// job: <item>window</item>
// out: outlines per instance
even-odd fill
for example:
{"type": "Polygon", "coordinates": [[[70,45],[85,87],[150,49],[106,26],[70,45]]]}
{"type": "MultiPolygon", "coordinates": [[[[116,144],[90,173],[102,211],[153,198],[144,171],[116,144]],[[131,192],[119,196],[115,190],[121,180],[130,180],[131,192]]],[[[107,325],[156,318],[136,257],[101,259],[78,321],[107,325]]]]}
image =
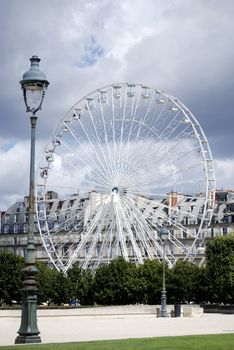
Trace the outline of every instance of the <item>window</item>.
{"type": "Polygon", "coordinates": [[[87,256],[89,251],[90,244],[88,244],[90,243],[86,244],[85,251],[85,256],[87,256]]]}
{"type": "Polygon", "coordinates": [[[27,254],[26,248],[23,248],[19,250],[19,255],[25,258],[27,254]]]}
{"type": "Polygon", "coordinates": [[[215,237],[214,236],[214,228],[211,228],[211,238],[215,237]]]}
{"type": "Polygon", "coordinates": [[[224,216],[223,221],[224,223],[228,223],[229,222],[229,218],[226,214],[226,216],[224,216]]]}
{"type": "Polygon", "coordinates": [[[101,248],[101,243],[99,243],[101,242],[97,243],[96,248],[96,256],[100,256],[99,255],[101,248]]]}
{"type": "Polygon", "coordinates": [[[63,256],[68,256],[69,254],[69,245],[67,244],[65,244],[63,248],[63,256]]]}
{"type": "Polygon", "coordinates": [[[28,214],[24,214],[24,222],[28,222],[28,214]]]}
{"type": "Polygon", "coordinates": [[[7,224],[8,225],[4,225],[4,233],[9,233],[9,225],[7,224]]]}
{"type": "Polygon", "coordinates": [[[227,205],[227,211],[230,212],[234,212],[234,203],[231,203],[227,205]]]}
{"type": "Polygon", "coordinates": [[[183,223],[186,227],[188,224],[188,217],[185,217],[183,220],[183,223]]]}
{"type": "Polygon", "coordinates": [[[23,225],[23,232],[26,233],[28,232],[28,224],[27,223],[23,225]]]}
{"type": "Polygon", "coordinates": [[[227,200],[227,193],[223,192],[216,192],[215,197],[216,201],[221,202],[226,202],[227,200]]]}
{"type": "Polygon", "coordinates": [[[59,226],[58,221],[54,221],[54,229],[58,229],[59,226]]]}
{"type": "Polygon", "coordinates": [[[14,233],[18,233],[19,231],[19,226],[20,225],[16,224],[14,226],[14,233]]]}
{"type": "Polygon", "coordinates": [[[10,220],[10,214],[5,214],[5,219],[4,217],[5,224],[9,224],[10,220]]]}
{"type": "Polygon", "coordinates": [[[222,229],[223,233],[223,235],[227,235],[228,231],[227,227],[223,227],[222,229]]]}

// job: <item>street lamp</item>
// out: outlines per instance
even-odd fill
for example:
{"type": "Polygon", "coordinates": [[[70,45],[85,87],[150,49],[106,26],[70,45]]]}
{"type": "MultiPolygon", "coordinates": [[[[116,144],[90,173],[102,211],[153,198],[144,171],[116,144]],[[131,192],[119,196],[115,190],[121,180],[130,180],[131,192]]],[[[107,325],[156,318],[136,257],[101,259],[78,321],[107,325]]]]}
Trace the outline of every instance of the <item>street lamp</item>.
{"type": "Polygon", "coordinates": [[[161,239],[163,243],[163,277],[161,295],[161,309],[160,316],[162,317],[166,317],[168,316],[167,312],[166,295],[165,275],[165,260],[166,244],[169,234],[169,232],[167,228],[166,227],[162,227],[159,233],[161,239]]]}
{"type": "Polygon", "coordinates": [[[15,340],[15,344],[26,343],[37,343],[41,342],[40,333],[37,326],[36,307],[37,309],[37,298],[36,275],[38,271],[35,265],[34,227],[35,225],[35,132],[37,120],[36,112],[41,109],[42,104],[45,92],[49,84],[44,73],[40,72],[39,65],[40,59],[37,55],[30,58],[31,63],[31,67],[23,76],[23,78],[20,82],[23,92],[24,99],[26,107],[26,111],[31,113],[31,138],[30,161],[30,179],[29,192],[28,211],[29,215],[28,220],[28,232],[26,253],[25,262],[23,288],[21,289],[22,295],[22,301],[21,324],[18,331],[18,335],[15,340]]]}

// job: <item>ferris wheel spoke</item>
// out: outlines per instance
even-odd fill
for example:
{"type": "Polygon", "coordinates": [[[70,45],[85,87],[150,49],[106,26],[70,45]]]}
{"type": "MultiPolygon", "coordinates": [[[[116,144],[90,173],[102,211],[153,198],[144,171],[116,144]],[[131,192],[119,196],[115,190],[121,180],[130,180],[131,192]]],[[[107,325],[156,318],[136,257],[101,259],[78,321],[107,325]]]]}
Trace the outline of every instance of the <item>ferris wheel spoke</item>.
{"type": "Polygon", "coordinates": [[[137,187],[137,185],[133,185],[128,187],[128,193],[130,193],[135,194],[140,196],[142,194],[150,196],[159,196],[165,198],[169,196],[166,192],[162,193],[156,192],[156,190],[164,189],[168,189],[168,191],[172,192],[172,188],[175,192],[175,187],[176,187],[193,184],[195,185],[199,183],[199,179],[191,179],[191,180],[178,181],[166,181],[162,183],[158,183],[155,185],[150,185],[150,183],[145,185],[141,185],[139,191],[139,183],[137,187]]]}
{"type": "Polygon", "coordinates": [[[93,232],[95,232],[95,227],[96,229],[99,220],[103,212],[104,206],[105,206],[105,202],[101,204],[100,204],[95,213],[93,214],[92,221],[89,227],[87,227],[87,231],[85,232],[82,240],[77,247],[73,253],[73,255],[69,262],[68,266],[67,264],[67,269],[69,268],[75,259],[77,255],[81,249],[85,244],[86,243],[88,238],[90,237],[93,232]]]}
{"type": "Polygon", "coordinates": [[[123,151],[123,141],[124,127],[126,116],[127,98],[127,91],[126,89],[124,96],[123,110],[122,112],[121,119],[120,136],[119,147],[117,161],[117,165],[118,181],[119,183],[119,174],[120,174],[122,169],[123,151]]]}
{"type": "MultiPolygon", "coordinates": [[[[95,148],[89,137],[87,133],[87,132],[83,126],[81,119],[80,120],[80,125],[81,125],[84,132],[87,136],[87,140],[93,153],[92,162],[93,163],[95,163],[95,165],[100,171],[103,175],[103,176],[108,182],[110,179],[110,175],[107,171],[107,168],[100,158],[98,150],[100,146],[100,144],[95,144],[96,147],[95,148]],[[95,160],[96,158],[98,161],[98,162],[95,160]]],[[[67,124],[67,128],[79,146],[81,146],[81,145],[78,139],[74,133],[68,125],[67,124]]],[[[86,153],[85,156],[88,160],[90,157],[90,155],[86,153]]],[[[103,149],[102,152],[100,153],[103,153],[103,149]]]]}
{"type": "MultiPolygon", "coordinates": [[[[86,184],[87,183],[90,183],[91,185],[95,185],[95,183],[97,183],[102,186],[103,186],[103,188],[109,187],[109,183],[101,176],[100,170],[98,167],[96,170],[96,163],[95,165],[95,169],[91,174],[90,171],[85,179],[86,184]],[[87,178],[88,176],[88,180],[87,178]]],[[[75,163],[73,163],[66,158],[64,157],[66,156],[61,155],[60,157],[62,161],[63,164],[67,165],[77,171],[79,171],[79,166],[75,163]]],[[[72,177],[76,178],[76,175],[72,175],[72,172],[70,173],[72,177]]],[[[86,166],[90,164],[88,163],[90,162],[86,163],[86,166]]],[[[67,172],[67,168],[66,166],[66,170],[67,172]]],[[[59,170],[58,173],[60,173],[59,170]]]]}
{"type": "Polygon", "coordinates": [[[98,239],[102,231],[103,225],[103,221],[104,215],[101,221],[98,226],[97,226],[95,230],[95,234],[90,244],[87,254],[86,259],[83,265],[83,268],[87,268],[92,257],[93,256],[95,255],[94,252],[95,249],[98,241],[98,239]]]}
{"type": "Polygon", "coordinates": [[[141,120],[141,123],[145,124],[150,111],[152,106],[153,101],[154,103],[155,98],[154,94],[151,94],[150,102],[149,102],[148,106],[144,115],[143,114],[139,114],[141,117],[140,122],[141,120]]]}
{"type": "MultiPolygon", "coordinates": [[[[97,171],[101,174],[102,174],[102,170],[99,166],[99,164],[95,162],[94,158],[87,154],[84,154],[84,158],[80,157],[82,156],[78,154],[76,154],[76,158],[80,160],[83,165],[87,167],[89,165],[94,167],[94,169],[98,169],[96,171],[96,176],[98,176],[99,177],[101,182],[103,183],[105,180],[106,184],[108,184],[103,177],[104,176],[98,175],[97,171]]],[[[73,161],[73,163],[66,158],[69,156],[65,155],[60,155],[60,157],[65,164],[70,166],[71,167],[77,169],[75,170],[79,170],[79,166],[75,163],[73,161]]]]}
{"type": "Polygon", "coordinates": [[[110,249],[112,244],[113,234],[113,219],[112,221],[110,217],[111,215],[109,211],[108,216],[108,224],[109,222],[107,229],[104,230],[104,236],[101,242],[100,253],[99,251],[98,257],[98,261],[96,265],[96,269],[98,267],[101,262],[101,257],[104,255],[109,263],[111,253],[110,249]]]}
{"type": "Polygon", "coordinates": [[[160,111],[155,118],[153,123],[152,126],[153,130],[155,128],[157,131],[157,125],[161,125],[160,124],[165,118],[167,118],[167,114],[166,116],[162,114],[164,113],[166,108],[168,107],[169,99],[168,99],[165,101],[164,102],[160,111]]]}
{"type": "MultiPolygon", "coordinates": [[[[179,146],[181,142],[183,142],[192,136],[194,131],[192,129],[189,133],[185,131],[189,129],[190,129],[190,125],[187,125],[185,129],[181,131],[178,135],[173,138],[173,142],[171,142],[171,147],[170,145],[167,141],[167,144],[166,142],[162,143],[163,148],[159,148],[159,150],[158,150],[160,153],[165,151],[169,153],[171,152],[179,146]],[[167,146],[169,145],[170,147],[167,146]]],[[[157,131],[153,129],[153,130],[157,135],[157,131]]]]}
{"type": "Polygon", "coordinates": [[[117,204],[118,203],[113,203],[115,216],[116,217],[117,235],[117,241],[119,242],[119,246],[120,246],[123,257],[128,261],[128,255],[125,238],[124,235],[124,230],[121,216],[120,215],[119,208],[117,204]]]}
{"type": "Polygon", "coordinates": [[[110,219],[111,208],[111,204],[107,202],[107,204],[105,205],[103,213],[101,218],[95,231],[95,236],[92,240],[88,253],[86,260],[86,261],[83,266],[85,268],[87,267],[89,262],[94,254],[94,251],[96,247],[100,237],[103,233],[103,231],[106,231],[106,226],[110,219]]]}
{"type": "MultiPolygon", "coordinates": [[[[143,216],[140,210],[138,210],[138,207],[134,205],[133,207],[132,205],[132,213],[137,223],[141,228],[140,232],[139,230],[136,231],[142,243],[144,243],[145,248],[146,248],[150,258],[152,259],[153,257],[154,245],[153,247],[152,242],[156,243],[157,246],[157,242],[152,236],[152,234],[150,237],[150,233],[152,230],[150,226],[143,216]],[[140,234],[143,233],[142,235],[140,234]]],[[[127,197],[126,196],[122,198],[128,206],[131,206],[131,202],[129,202],[127,197]]]]}
{"type": "Polygon", "coordinates": [[[127,212],[127,208],[128,209],[126,205],[125,206],[122,200],[121,201],[120,209],[122,216],[122,217],[124,220],[124,225],[126,229],[128,236],[132,245],[133,250],[135,257],[136,255],[137,260],[139,263],[143,263],[143,261],[140,250],[134,237],[131,226],[132,223],[130,222],[131,218],[130,214],[127,212]]]}
{"type": "Polygon", "coordinates": [[[129,130],[127,139],[126,143],[127,147],[126,154],[127,152],[127,162],[128,160],[129,148],[131,139],[133,135],[133,130],[135,119],[137,113],[137,109],[139,105],[141,95],[142,94],[138,93],[137,100],[137,101],[134,109],[132,103],[132,108],[130,122],[130,128],[129,130]]]}
{"type": "MultiPolygon", "coordinates": [[[[161,109],[157,115],[154,120],[154,122],[151,126],[152,129],[154,129],[156,121],[160,118],[162,114],[166,107],[168,101],[164,104],[163,105],[161,109]]],[[[138,130],[137,136],[136,137],[134,141],[137,141],[139,137],[142,130],[142,123],[141,126],[138,130]]],[[[144,116],[141,121],[142,122],[144,123],[145,121],[144,116]]],[[[151,134],[149,132],[148,135],[145,136],[148,136],[151,134]]]]}
{"type": "MultiPolygon", "coordinates": [[[[112,174],[116,172],[115,161],[114,162],[115,157],[114,156],[114,152],[111,152],[110,147],[108,140],[108,136],[106,124],[104,117],[103,106],[101,102],[99,103],[100,107],[102,123],[104,131],[105,136],[104,138],[105,142],[108,152],[109,159],[109,163],[111,167],[111,170],[112,174]]],[[[101,98],[99,93],[99,95],[99,101],[101,98]]]]}
{"type": "Polygon", "coordinates": [[[159,132],[159,138],[168,139],[169,139],[171,135],[175,132],[180,125],[178,122],[178,117],[181,113],[180,109],[165,127],[164,127],[163,131],[162,129],[160,134],[159,132]]]}
{"type": "Polygon", "coordinates": [[[113,86],[111,90],[112,106],[112,134],[113,152],[113,159],[115,166],[115,172],[116,176],[118,176],[117,159],[117,154],[116,137],[116,133],[115,116],[115,101],[114,92],[114,88],[113,86]]]}
{"type": "MultiPolygon", "coordinates": [[[[88,159],[88,162],[86,159],[86,162],[79,156],[75,158],[78,158],[85,166],[89,165],[89,166],[93,164],[95,170],[91,174],[89,171],[88,176],[91,181],[93,178],[93,182],[90,183],[93,184],[96,182],[97,182],[103,186],[107,186],[110,184],[101,176],[102,172],[100,171],[102,171],[98,166],[98,164],[88,159]]],[[[60,159],[61,159],[62,163],[66,165],[66,169],[68,168],[67,166],[74,169],[74,170],[79,171],[79,165],[76,165],[78,164],[71,161],[72,160],[67,159],[68,157],[64,155],[59,156],[60,155],[58,155],[60,159]]]]}
{"type": "Polygon", "coordinates": [[[103,149],[103,146],[98,133],[97,131],[96,124],[94,121],[92,113],[91,108],[90,109],[87,103],[87,99],[86,101],[86,104],[90,118],[90,119],[92,122],[93,127],[95,132],[97,143],[99,147],[99,149],[103,157],[104,163],[103,163],[105,168],[107,169],[110,179],[112,175],[110,170],[109,163],[107,160],[105,153],[103,149]]]}
{"type": "Polygon", "coordinates": [[[164,203],[155,203],[155,205],[154,202],[150,204],[151,205],[138,203],[138,205],[144,213],[147,217],[152,217],[152,221],[150,221],[150,225],[152,226],[156,225],[157,229],[161,227],[162,223],[158,225],[158,220],[167,221],[169,225],[169,226],[173,226],[180,231],[186,232],[186,236],[196,238],[198,234],[193,234],[191,230],[189,230],[177,221],[172,217],[173,214],[169,215],[163,211],[164,208],[169,209],[171,209],[179,215],[184,214],[188,217],[194,219],[198,218],[190,213],[189,213],[182,210],[178,210],[178,208],[172,208],[164,203]]]}
{"type": "Polygon", "coordinates": [[[81,120],[80,119],[80,124],[82,128],[83,132],[84,132],[87,138],[87,140],[90,145],[92,152],[93,150],[93,154],[97,159],[98,161],[102,172],[104,177],[105,177],[107,181],[110,181],[110,175],[107,170],[105,166],[105,165],[101,159],[99,155],[98,148],[95,148],[89,136],[88,135],[86,130],[83,125],[81,120]]]}

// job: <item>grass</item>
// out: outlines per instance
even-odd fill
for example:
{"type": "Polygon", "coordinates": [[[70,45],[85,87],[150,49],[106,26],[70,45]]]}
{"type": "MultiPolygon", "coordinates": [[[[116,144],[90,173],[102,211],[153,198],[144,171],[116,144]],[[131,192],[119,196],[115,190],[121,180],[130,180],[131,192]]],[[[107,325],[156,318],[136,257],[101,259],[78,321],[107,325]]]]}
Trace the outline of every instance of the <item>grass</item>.
{"type": "MultiPolygon", "coordinates": [[[[184,336],[172,337],[162,337],[152,338],[134,339],[118,340],[98,341],[90,342],[68,343],[44,344],[37,344],[33,345],[29,344],[25,345],[17,345],[17,349],[22,350],[234,350],[234,332],[233,334],[209,335],[184,336]]],[[[0,350],[16,350],[16,346],[0,346],[0,350]]]]}

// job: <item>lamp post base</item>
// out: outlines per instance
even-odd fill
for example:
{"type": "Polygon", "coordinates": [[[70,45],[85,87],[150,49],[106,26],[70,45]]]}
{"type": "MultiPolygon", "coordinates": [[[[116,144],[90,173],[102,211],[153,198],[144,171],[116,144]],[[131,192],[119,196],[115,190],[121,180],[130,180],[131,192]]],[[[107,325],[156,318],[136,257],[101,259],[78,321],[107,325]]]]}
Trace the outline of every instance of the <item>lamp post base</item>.
{"type": "Polygon", "coordinates": [[[34,273],[38,270],[33,265],[25,267],[24,272],[29,273],[28,277],[24,282],[25,287],[21,290],[22,296],[21,324],[18,331],[18,335],[15,340],[15,344],[32,343],[41,343],[40,332],[37,325],[37,317],[36,313],[37,309],[37,289],[35,285],[35,278],[34,273]]]}
{"type": "Polygon", "coordinates": [[[41,343],[41,339],[40,336],[23,335],[18,335],[20,336],[17,336],[15,340],[15,344],[19,344],[34,343],[41,343]]]}
{"type": "Polygon", "coordinates": [[[168,317],[167,311],[166,298],[166,290],[162,290],[161,293],[161,309],[160,316],[163,317],[168,317]]]}

